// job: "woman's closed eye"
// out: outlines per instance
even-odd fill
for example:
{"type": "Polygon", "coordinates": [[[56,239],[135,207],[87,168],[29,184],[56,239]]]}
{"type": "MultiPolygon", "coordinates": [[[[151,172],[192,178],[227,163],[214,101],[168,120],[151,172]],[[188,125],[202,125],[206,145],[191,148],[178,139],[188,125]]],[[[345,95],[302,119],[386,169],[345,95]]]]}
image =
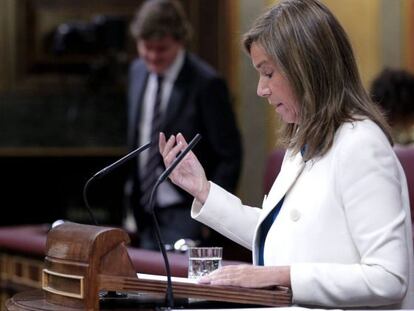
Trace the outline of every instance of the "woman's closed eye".
{"type": "Polygon", "coordinates": [[[272,70],[267,69],[269,70],[267,70],[261,69],[259,70],[258,71],[259,77],[264,77],[270,79],[273,77],[274,71],[272,70]]]}
{"type": "Polygon", "coordinates": [[[265,71],[261,74],[267,78],[271,79],[273,75],[273,71],[265,71]]]}

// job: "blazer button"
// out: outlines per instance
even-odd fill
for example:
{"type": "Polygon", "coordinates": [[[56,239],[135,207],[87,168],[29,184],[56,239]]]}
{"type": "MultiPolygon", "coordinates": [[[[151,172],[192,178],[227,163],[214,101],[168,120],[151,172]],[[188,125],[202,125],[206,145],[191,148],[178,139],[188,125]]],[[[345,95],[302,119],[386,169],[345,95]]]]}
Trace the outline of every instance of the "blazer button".
{"type": "Polygon", "coordinates": [[[295,222],[299,220],[301,216],[300,212],[297,210],[296,209],[292,209],[290,213],[290,216],[291,220],[295,222]]]}

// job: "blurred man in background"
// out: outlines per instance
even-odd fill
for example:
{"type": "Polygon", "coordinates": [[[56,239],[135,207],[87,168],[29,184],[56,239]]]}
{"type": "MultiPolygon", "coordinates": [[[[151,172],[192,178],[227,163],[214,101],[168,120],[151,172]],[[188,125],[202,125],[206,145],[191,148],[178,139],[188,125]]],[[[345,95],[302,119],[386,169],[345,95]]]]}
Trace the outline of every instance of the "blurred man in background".
{"type": "Polygon", "coordinates": [[[414,144],[414,75],[407,71],[400,69],[385,68],[374,80],[371,87],[371,95],[374,101],[379,104],[386,114],[388,120],[392,128],[392,133],[396,144],[405,145],[414,144]]]}
{"type": "MultiPolygon", "coordinates": [[[[203,136],[194,151],[206,169],[208,178],[230,191],[234,191],[240,174],[242,151],[240,137],[229,98],[229,93],[225,82],[213,68],[186,50],[185,46],[190,37],[191,29],[189,23],[179,2],[172,0],[153,0],[144,2],[131,24],[131,32],[135,39],[139,57],[131,64],[129,76],[128,103],[128,147],[132,149],[149,141],[154,142],[154,146],[140,155],[126,185],[127,211],[131,217],[126,217],[125,227],[130,230],[137,231],[141,247],[151,249],[157,248],[152,231],[153,224],[148,203],[152,188],[159,174],[165,169],[158,151],[158,138],[160,130],[168,136],[181,133],[190,138],[199,133],[203,136]]],[[[208,239],[208,229],[191,219],[189,212],[192,198],[166,180],[158,189],[154,202],[157,207],[162,237],[165,243],[172,245],[177,240],[183,238],[201,241],[208,239]]]]}

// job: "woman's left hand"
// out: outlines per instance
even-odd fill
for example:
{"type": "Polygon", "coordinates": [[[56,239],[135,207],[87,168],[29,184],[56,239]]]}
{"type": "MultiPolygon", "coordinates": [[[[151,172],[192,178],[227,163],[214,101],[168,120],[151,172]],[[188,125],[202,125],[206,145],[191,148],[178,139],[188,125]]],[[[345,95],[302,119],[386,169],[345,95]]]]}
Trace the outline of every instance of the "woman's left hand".
{"type": "Polygon", "coordinates": [[[230,265],[228,266],[224,266],[219,269],[214,271],[208,275],[200,278],[198,283],[216,285],[224,285],[254,288],[260,288],[278,285],[290,287],[290,266],[264,266],[242,265],[230,265]]]}

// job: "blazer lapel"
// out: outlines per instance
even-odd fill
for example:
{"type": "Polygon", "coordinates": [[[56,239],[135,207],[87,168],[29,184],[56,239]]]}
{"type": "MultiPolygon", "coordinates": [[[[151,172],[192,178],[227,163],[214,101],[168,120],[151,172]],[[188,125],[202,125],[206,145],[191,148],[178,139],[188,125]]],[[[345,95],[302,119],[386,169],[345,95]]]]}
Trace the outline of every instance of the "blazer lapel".
{"type": "Polygon", "coordinates": [[[305,162],[304,162],[301,154],[299,153],[294,156],[288,151],[280,173],[277,177],[266,199],[263,203],[262,207],[264,212],[261,220],[270,212],[285,195],[294,184],[297,179],[303,170],[305,166],[305,162]]]}
{"type": "Polygon", "coordinates": [[[253,262],[256,263],[257,259],[257,251],[256,247],[258,242],[260,228],[261,224],[266,217],[276,206],[280,201],[288,192],[294,185],[298,177],[299,177],[305,166],[305,162],[304,162],[301,154],[299,153],[294,156],[291,155],[289,151],[287,151],[282,167],[281,171],[277,177],[269,193],[265,198],[263,202],[262,211],[260,215],[259,220],[256,226],[253,249],[253,262]]]}

